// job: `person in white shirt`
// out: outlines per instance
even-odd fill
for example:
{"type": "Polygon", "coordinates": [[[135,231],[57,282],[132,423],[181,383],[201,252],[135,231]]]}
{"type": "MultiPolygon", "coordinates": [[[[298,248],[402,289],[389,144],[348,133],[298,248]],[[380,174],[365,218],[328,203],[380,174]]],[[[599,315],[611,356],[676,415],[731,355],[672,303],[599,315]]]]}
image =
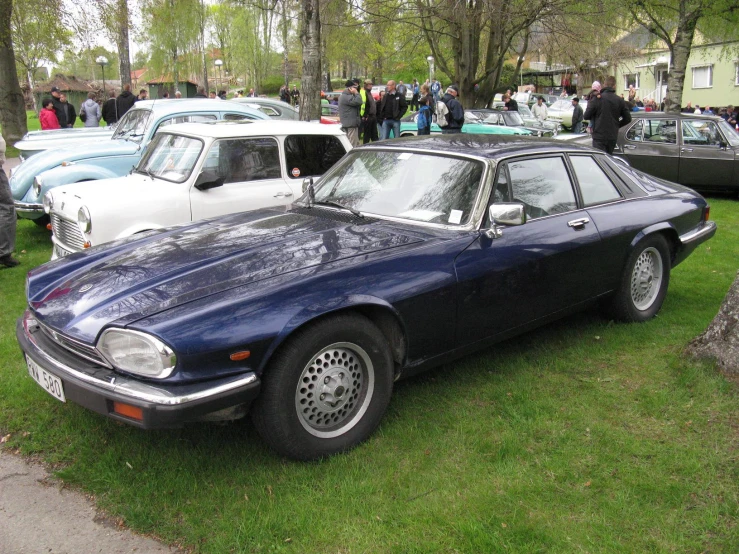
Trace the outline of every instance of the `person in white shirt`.
{"type": "Polygon", "coordinates": [[[548,115],[548,110],[546,104],[543,103],[543,99],[540,95],[537,99],[537,104],[533,106],[532,110],[532,114],[538,121],[542,122],[546,120],[548,115]]]}

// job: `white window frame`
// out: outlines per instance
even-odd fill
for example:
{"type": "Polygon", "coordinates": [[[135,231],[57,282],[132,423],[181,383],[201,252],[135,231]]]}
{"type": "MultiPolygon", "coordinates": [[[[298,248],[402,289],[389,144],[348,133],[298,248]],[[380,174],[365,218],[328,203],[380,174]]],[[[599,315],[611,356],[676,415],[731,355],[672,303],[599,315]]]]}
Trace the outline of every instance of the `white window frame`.
{"type": "Polygon", "coordinates": [[[713,88],[713,64],[704,64],[691,67],[692,73],[692,89],[702,89],[713,88]],[[696,86],[696,71],[701,69],[708,69],[708,84],[703,86],[696,86]]]}
{"type": "Polygon", "coordinates": [[[634,78],[634,87],[637,91],[640,87],[640,72],[624,74],[623,79],[624,77],[624,90],[629,90],[629,78],[632,77],[634,78]]]}

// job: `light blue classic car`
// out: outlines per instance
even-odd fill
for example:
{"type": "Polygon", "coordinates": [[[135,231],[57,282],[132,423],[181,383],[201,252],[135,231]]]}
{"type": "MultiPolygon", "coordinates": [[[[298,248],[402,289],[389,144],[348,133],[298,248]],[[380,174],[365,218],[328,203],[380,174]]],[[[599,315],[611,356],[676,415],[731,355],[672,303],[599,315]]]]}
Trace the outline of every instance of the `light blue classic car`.
{"type": "Polygon", "coordinates": [[[88,127],[33,131],[27,133],[14,146],[19,152],[19,157],[22,162],[32,156],[50,149],[56,149],[109,139],[114,133],[116,124],[103,127],[88,127]]]}
{"type": "Polygon", "coordinates": [[[176,123],[224,120],[269,120],[268,116],[255,109],[222,100],[194,99],[192,100],[140,101],[120,120],[111,138],[69,147],[49,150],[28,159],[15,169],[11,176],[10,183],[17,213],[22,218],[33,219],[45,225],[46,219],[42,202],[45,192],[55,187],[71,183],[124,176],[136,165],[143,154],[145,148],[158,129],[176,123]]]}

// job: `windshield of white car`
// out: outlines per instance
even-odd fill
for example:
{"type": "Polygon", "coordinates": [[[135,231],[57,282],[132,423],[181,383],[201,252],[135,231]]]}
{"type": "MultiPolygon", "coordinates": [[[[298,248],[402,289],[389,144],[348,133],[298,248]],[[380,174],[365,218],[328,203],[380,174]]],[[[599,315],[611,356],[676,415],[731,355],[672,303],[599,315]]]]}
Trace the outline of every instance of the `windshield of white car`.
{"type": "MultiPolygon", "coordinates": [[[[483,162],[449,156],[410,152],[368,150],[348,153],[321,182],[315,192],[315,203],[330,202],[365,213],[447,225],[466,225],[470,220],[480,187],[484,168],[483,162]]],[[[306,205],[309,201],[307,194],[300,199],[306,205]]]]}
{"type": "Polygon", "coordinates": [[[155,135],[144,156],[136,168],[137,172],[169,181],[179,183],[183,182],[189,178],[198,160],[203,147],[203,141],[199,139],[178,135],[160,132],[155,135]]]}
{"type": "Polygon", "coordinates": [[[503,117],[507,126],[523,126],[524,122],[521,116],[518,112],[512,111],[502,111],[503,117]]]}
{"type": "MultiPolygon", "coordinates": [[[[571,100],[566,100],[562,99],[564,100],[559,100],[554,103],[550,106],[550,110],[561,110],[565,111],[574,109],[571,100]]],[[[582,102],[581,105],[582,107],[582,102]]]]}
{"type": "Polygon", "coordinates": [[[151,113],[151,110],[136,109],[138,110],[131,110],[125,114],[118,124],[114,133],[112,139],[124,139],[139,143],[143,139],[151,113]]]}
{"type": "Polygon", "coordinates": [[[722,119],[718,122],[721,129],[728,142],[732,146],[739,146],[739,135],[732,127],[728,122],[722,119]]]}

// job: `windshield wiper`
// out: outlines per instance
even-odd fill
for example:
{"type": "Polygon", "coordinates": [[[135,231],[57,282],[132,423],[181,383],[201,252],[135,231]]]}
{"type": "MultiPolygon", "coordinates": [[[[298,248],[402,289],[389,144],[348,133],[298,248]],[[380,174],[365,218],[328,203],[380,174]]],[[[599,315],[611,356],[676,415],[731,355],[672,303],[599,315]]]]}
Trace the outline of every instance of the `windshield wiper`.
{"type": "Polygon", "coordinates": [[[147,175],[152,181],[154,180],[154,176],[149,169],[144,169],[137,167],[136,166],[136,171],[143,174],[147,175]]]}
{"type": "Polygon", "coordinates": [[[357,210],[347,206],[345,206],[337,202],[330,200],[316,200],[310,203],[313,205],[321,205],[330,206],[342,209],[348,211],[357,217],[363,218],[365,216],[357,210]]]}

